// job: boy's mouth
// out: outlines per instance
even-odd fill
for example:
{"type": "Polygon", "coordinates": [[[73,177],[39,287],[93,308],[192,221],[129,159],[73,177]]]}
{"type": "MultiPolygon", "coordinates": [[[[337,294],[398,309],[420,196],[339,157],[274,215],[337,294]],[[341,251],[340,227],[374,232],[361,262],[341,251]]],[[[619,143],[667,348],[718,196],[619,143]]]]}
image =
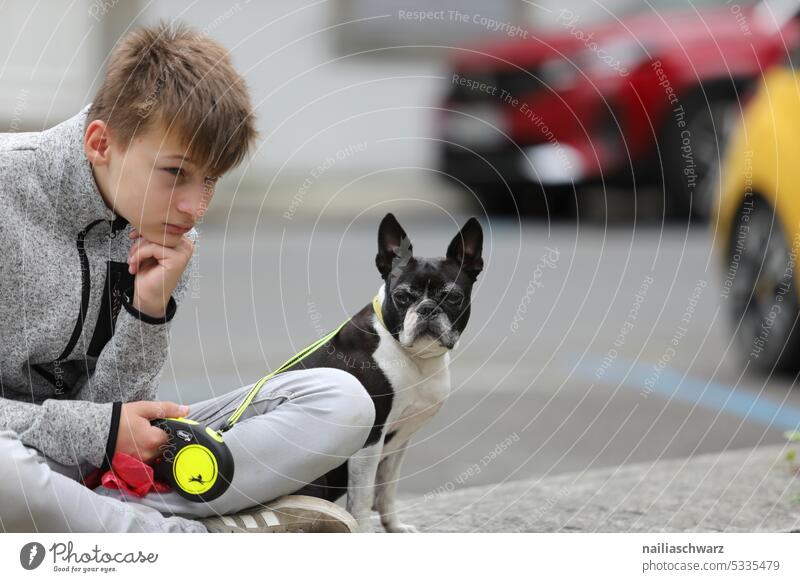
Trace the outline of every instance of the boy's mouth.
{"type": "Polygon", "coordinates": [[[184,234],[190,231],[192,227],[190,226],[185,226],[174,224],[169,223],[165,223],[166,231],[172,234],[184,234]]]}

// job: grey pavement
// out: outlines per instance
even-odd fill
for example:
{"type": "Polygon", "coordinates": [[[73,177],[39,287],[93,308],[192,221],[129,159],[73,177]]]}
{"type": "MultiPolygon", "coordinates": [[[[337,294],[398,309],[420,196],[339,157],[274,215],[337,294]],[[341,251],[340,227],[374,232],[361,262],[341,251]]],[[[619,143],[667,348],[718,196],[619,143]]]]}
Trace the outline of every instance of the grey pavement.
{"type": "Polygon", "coordinates": [[[422,496],[405,496],[398,499],[398,511],[403,522],[415,525],[422,532],[786,532],[800,528],[800,476],[784,457],[791,446],[774,445],[699,456],[684,460],[678,459],[605,468],[538,479],[522,480],[450,491],[431,492],[422,496]]]}

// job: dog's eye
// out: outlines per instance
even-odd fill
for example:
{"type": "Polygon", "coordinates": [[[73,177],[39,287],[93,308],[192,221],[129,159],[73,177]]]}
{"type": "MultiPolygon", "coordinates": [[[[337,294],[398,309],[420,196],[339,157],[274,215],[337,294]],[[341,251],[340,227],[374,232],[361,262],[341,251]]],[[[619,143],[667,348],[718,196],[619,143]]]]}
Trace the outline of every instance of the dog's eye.
{"type": "Polygon", "coordinates": [[[394,292],[393,297],[396,303],[401,306],[408,304],[412,298],[410,294],[404,291],[399,291],[395,293],[394,292]]]}
{"type": "Polygon", "coordinates": [[[457,305],[461,303],[463,299],[463,294],[451,292],[446,295],[445,300],[448,304],[453,305],[457,305]]]}

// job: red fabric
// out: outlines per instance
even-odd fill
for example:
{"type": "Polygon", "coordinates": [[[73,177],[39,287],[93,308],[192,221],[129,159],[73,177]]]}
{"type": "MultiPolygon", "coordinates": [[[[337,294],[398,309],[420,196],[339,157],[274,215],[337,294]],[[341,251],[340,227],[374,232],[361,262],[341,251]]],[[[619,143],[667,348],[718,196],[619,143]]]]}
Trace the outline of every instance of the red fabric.
{"type": "Polygon", "coordinates": [[[100,483],[107,488],[123,490],[138,497],[142,497],[151,492],[165,493],[173,490],[170,486],[154,479],[153,467],[127,454],[118,452],[113,457],[111,470],[106,471],[100,478],[100,483]]]}

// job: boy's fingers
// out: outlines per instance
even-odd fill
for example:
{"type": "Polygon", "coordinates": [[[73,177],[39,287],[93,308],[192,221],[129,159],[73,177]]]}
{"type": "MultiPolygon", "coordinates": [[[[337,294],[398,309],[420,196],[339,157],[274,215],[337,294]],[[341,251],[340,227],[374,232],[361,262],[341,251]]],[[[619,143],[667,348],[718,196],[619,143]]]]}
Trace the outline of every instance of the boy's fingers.
{"type": "Polygon", "coordinates": [[[185,235],[175,247],[168,247],[148,240],[143,237],[136,239],[129,250],[128,256],[129,270],[130,274],[136,274],[139,270],[142,263],[149,259],[153,259],[160,264],[163,261],[170,261],[165,266],[169,268],[174,265],[180,265],[185,267],[193,253],[194,247],[193,241],[185,235]]]}
{"type": "Polygon", "coordinates": [[[135,240],[133,244],[131,246],[128,253],[128,258],[130,258],[138,247],[139,247],[140,243],[143,239],[139,238],[139,239],[135,240]]]}
{"type": "Polygon", "coordinates": [[[160,245],[153,243],[146,242],[141,244],[135,249],[131,255],[130,265],[134,274],[137,271],[141,263],[151,258],[159,262],[168,259],[171,255],[170,250],[160,245]]]}
{"type": "Polygon", "coordinates": [[[172,402],[164,402],[166,412],[169,417],[180,417],[187,413],[188,413],[188,406],[182,405],[172,402]]]}
{"type": "Polygon", "coordinates": [[[152,440],[150,446],[155,448],[165,444],[169,441],[169,435],[162,429],[156,426],[150,426],[150,432],[152,440]]]}
{"type": "Polygon", "coordinates": [[[151,259],[157,264],[159,261],[157,257],[154,257],[152,253],[146,250],[135,253],[131,259],[129,267],[129,271],[131,274],[135,274],[138,272],[141,265],[146,263],[151,259]]]}
{"type": "Polygon", "coordinates": [[[127,260],[129,264],[129,272],[133,274],[136,270],[138,268],[138,264],[134,266],[134,257],[137,250],[141,245],[141,242],[145,240],[141,237],[134,241],[134,242],[129,250],[127,260]]]}
{"type": "Polygon", "coordinates": [[[143,401],[144,406],[141,414],[147,418],[152,419],[172,417],[179,417],[188,413],[189,406],[181,405],[176,403],[167,401],[143,401]]]}
{"type": "Polygon", "coordinates": [[[183,235],[179,243],[175,247],[166,246],[154,241],[150,241],[142,237],[138,237],[131,246],[128,252],[129,258],[141,245],[148,245],[152,244],[162,248],[189,256],[191,256],[194,249],[194,243],[187,235],[183,235]]]}
{"type": "Polygon", "coordinates": [[[140,404],[139,415],[148,419],[163,418],[164,407],[162,402],[156,401],[142,401],[140,404]]]}
{"type": "Polygon", "coordinates": [[[146,252],[151,256],[160,260],[164,260],[170,258],[176,258],[183,254],[182,249],[167,247],[157,243],[144,240],[133,250],[132,256],[139,252],[139,254],[146,252]]]}

